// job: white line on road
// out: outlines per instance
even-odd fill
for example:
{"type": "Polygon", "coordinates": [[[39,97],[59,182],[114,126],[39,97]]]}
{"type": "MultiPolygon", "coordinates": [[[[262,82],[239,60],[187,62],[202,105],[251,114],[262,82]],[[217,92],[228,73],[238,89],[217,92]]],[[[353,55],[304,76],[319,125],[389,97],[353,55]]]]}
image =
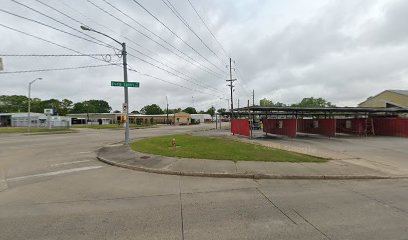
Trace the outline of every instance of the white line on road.
{"type": "Polygon", "coordinates": [[[80,160],[82,161],[77,161],[67,162],[55,164],[49,165],[52,167],[67,165],[80,163],[89,162],[92,160],[80,160]]]}
{"type": "Polygon", "coordinates": [[[91,166],[89,167],[75,168],[71,169],[63,170],[52,172],[45,173],[33,175],[24,176],[12,178],[7,179],[7,181],[18,181],[25,180],[31,178],[44,177],[49,176],[53,176],[63,174],[76,172],[88,170],[97,169],[103,167],[101,166],[91,166]]]}

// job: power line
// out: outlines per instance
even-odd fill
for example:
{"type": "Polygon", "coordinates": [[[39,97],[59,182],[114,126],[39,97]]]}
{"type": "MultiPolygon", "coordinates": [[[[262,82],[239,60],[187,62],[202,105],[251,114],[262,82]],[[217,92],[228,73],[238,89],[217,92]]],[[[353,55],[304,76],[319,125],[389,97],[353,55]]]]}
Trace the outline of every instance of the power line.
{"type": "MultiPolygon", "coordinates": [[[[54,21],[79,33],[97,41],[102,43],[106,45],[105,47],[109,47],[114,49],[119,50],[119,49],[98,39],[89,35],[85,33],[58,20],[31,7],[19,2],[15,0],[10,0],[24,7],[41,15],[54,21]]],[[[51,27],[55,29],[57,28],[51,27]]],[[[71,34],[69,35],[73,35],[75,34],[71,34]]],[[[90,40],[88,39],[88,41],[92,41],[90,40]]],[[[58,30],[61,31],[63,30],[58,30]]],[[[81,38],[84,39],[86,38],[81,38]]],[[[33,21],[35,21],[34,19],[33,21]]]]}
{"type": "MultiPolygon", "coordinates": [[[[183,75],[184,77],[182,77],[176,74],[169,72],[169,71],[138,57],[131,54],[128,54],[144,62],[157,68],[167,72],[182,79],[197,85],[197,84],[190,80],[185,78],[186,77],[189,78],[193,79],[197,82],[199,82],[200,86],[204,86],[206,88],[211,88],[217,91],[221,92],[221,91],[196,79],[195,79],[188,75],[182,72],[181,72],[174,68],[145,54],[136,49],[129,47],[131,49],[148,58],[156,62],[161,64],[166,67],[178,73],[183,75]]],[[[140,25],[144,27],[144,26],[122,11],[108,2],[104,0],[103,1],[105,2],[113,8],[130,18],[140,25]]],[[[121,21],[121,20],[114,16],[110,13],[107,12],[99,6],[90,1],[87,2],[89,2],[96,7],[118,20],[121,21]]],[[[149,30],[149,32],[154,33],[149,30]]],[[[160,36],[156,35],[154,35],[158,37],[160,36]]],[[[161,40],[165,41],[164,39],[161,40]]]]}
{"type": "Polygon", "coordinates": [[[141,52],[136,49],[130,48],[131,49],[132,49],[154,61],[159,63],[173,70],[174,71],[187,77],[187,78],[179,76],[179,75],[172,73],[167,70],[160,67],[147,61],[132,54],[128,54],[133,57],[137,58],[139,60],[157,68],[166,72],[172,75],[194,84],[209,89],[211,88],[213,91],[217,91],[221,93],[223,93],[221,91],[211,86],[204,83],[203,83],[197,79],[193,78],[190,76],[184,73],[179,71],[176,69],[171,67],[166,64],[159,61],[141,52]],[[196,81],[197,82],[194,82],[188,79],[189,78],[190,78],[196,81]]]}
{"type": "Polygon", "coordinates": [[[198,86],[203,87],[205,88],[213,91],[215,90],[219,91],[216,89],[213,90],[208,87],[204,85],[201,85],[193,81],[171,72],[163,68],[145,60],[134,55],[128,53],[129,55],[138,59],[141,61],[146,63],[156,68],[166,72],[174,76],[191,83],[198,86]]]}
{"type": "Polygon", "coordinates": [[[22,16],[2,9],[0,9],[0,12],[6,13],[10,15],[30,21],[55,30],[69,35],[86,41],[106,47],[111,47],[108,45],[102,44],[98,42],[82,37],[75,34],[71,33],[65,31],[52,26],[39,21],[22,16]]]}
{"type": "Polygon", "coordinates": [[[129,70],[135,72],[136,72],[141,75],[149,77],[160,81],[165,82],[169,84],[183,88],[189,90],[196,92],[213,96],[218,98],[221,96],[210,93],[209,93],[199,90],[192,88],[187,87],[183,85],[168,81],[158,77],[145,73],[139,71],[134,69],[130,66],[129,70]]]}
{"type": "Polygon", "coordinates": [[[206,28],[215,40],[218,43],[222,50],[224,54],[227,58],[229,57],[227,53],[222,45],[215,36],[210,29],[204,20],[198,12],[190,0],[187,0],[194,11],[200,19],[206,28]]]}
{"type": "Polygon", "coordinates": [[[246,88],[244,83],[243,82],[242,74],[238,67],[237,66],[236,62],[234,61],[235,68],[234,69],[234,70],[237,75],[238,79],[238,83],[242,89],[243,89],[245,94],[246,94],[248,98],[251,98],[251,93],[250,95],[246,88]]]}
{"type": "MultiPolygon", "coordinates": [[[[139,47],[154,55],[155,53],[147,48],[143,46],[135,41],[125,36],[102,24],[94,20],[77,10],[62,1],[58,2],[62,4],[66,7],[70,9],[88,20],[95,24],[107,30],[116,34],[117,36],[125,38],[125,39],[139,47]]],[[[169,60],[162,58],[164,57],[157,56],[164,60],[169,61],[169,60]]],[[[86,24],[80,23],[82,24],[80,25],[88,25],[86,24]]],[[[73,19],[75,18],[69,17],[73,19]]],[[[131,47],[128,48],[132,49],[131,47]]],[[[76,21],[79,22],[81,21],[76,21]]],[[[184,60],[183,57],[182,59],[184,60]]]]}
{"type": "Polygon", "coordinates": [[[18,74],[24,73],[43,72],[58,71],[69,70],[82,69],[91,68],[95,68],[109,66],[116,65],[114,64],[104,64],[102,65],[96,65],[80,66],[74,67],[56,68],[41,69],[29,70],[11,71],[1,71],[0,74],[18,74]]]}
{"type": "Polygon", "coordinates": [[[133,2],[134,2],[143,9],[151,16],[163,26],[168,30],[181,41],[196,53],[206,61],[217,69],[224,73],[224,70],[223,70],[214,64],[206,58],[193,47],[189,44],[182,38],[165,24],[157,17],[153,14],[141,4],[137,0],[133,0],[133,2]]]}
{"type": "Polygon", "coordinates": [[[9,57],[79,57],[100,56],[113,56],[110,54],[1,54],[0,52],[0,56],[9,57]]]}
{"type": "Polygon", "coordinates": [[[200,40],[203,45],[219,59],[222,64],[225,64],[222,59],[218,56],[218,54],[213,51],[204,41],[192,28],[188,23],[184,17],[178,12],[175,6],[168,0],[162,0],[162,1],[172,12],[192,33],[200,40]]]}
{"type": "MultiPolygon", "coordinates": [[[[173,70],[190,78],[192,78],[191,77],[171,67],[166,64],[159,61],[143,53],[138,50],[131,47],[128,47],[131,49],[146,57],[163,65],[173,70]]],[[[60,13],[74,21],[77,22],[82,25],[87,25],[83,23],[60,11],[55,8],[54,8],[43,3],[45,5],[60,13]]],[[[153,64],[131,54],[128,54],[140,60],[153,66],[157,67],[157,66],[153,64]]],[[[41,1],[37,0],[35,0],[41,3],[42,3],[41,1]]],[[[188,81],[188,79],[182,78],[183,79],[188,81]]],[[[219,90],[214,88],[214,90],[219,91],[219,90]]],[[[160,69],[165,71],[165,70],[160,68],[160,69]]],[[[112,4],[107,3],[110,5],[112,4]]],[[[178,77],[180,77],[179,75],[178,77]]],[[[197,79],[196,81],[198,81],[197,79]]]]}
{"type": "MultiPolygon", "coordinates": [[[[87,56],[93,58],[97,60],[106,62],[107,61],[103,60],[97,58],[91,54],[84,54],[76,50],[62,45],[46,39],[40,37],[11,27],[5,25],[0,23],[0,27],[1,26],[8,29],[37,39],[51,44],[68,50],[77,53],[80,55],[87,56]]],[[[146,76],[157,79],[161,81],[165,82],[187,89],[205,94],[207,94],[218,97],[220,96],[214,94],[208,93],[198,90],[186,87],[182,85],[170,82],[160,78],[154,76],[149,74],[142,73],[134,69],[129,68],[129,72],[130,71],[136,72],[145,76],[146,76]]],[[[113,65],[117,66],[122,67],[122,64],[111,63],[107,65],[113,65]]],[[[37,71],[35,70],[26,70],[29,71],[37,71]]]]}
{"type": "MultiPolygon", "coordinates": [[[[34,35],[14,28],[5,25],[1,23],[0,22],[0,26],[1,26],[8,29],[37,39],[65,49],[71,51],[75,52],[81,55],[86,55],[76,50],[62,45],[43,38],[34,35]]],[[[218,95],[213,94],[190,88],[189,88],[185,86],[162,79],[149,74],[143,73],[134,69],[129,67],[128,70],[134,72],[138,73],[142,75],[162,81],[180,87],[197,92],[214,96],[219,97],[218,95]]],[[[123,65],[114,63],[106,64],[108,65],[113,65],[121,67],[123,65]]],[[[97,58],[91,55],[87,55],[90,57],[101,61],[106,61],[97,58]]],[[[4,73],[6,72],[1,72],[4,73]]]]}
{"type": "MultiPolygon", "coordinates": [[[[76,53],[84,55],[84,54],[76,50],[62,45],[54,42],[37,36],[20,30],[16,29],[12,27],[7,26],[1,23],[0,22],[0,26],[1,26],[8,29],[22,34],[28,36],[32,37],[37,39],[51,44],[65,49],[76,53]]],[[[89,55],[89,57],[93,58],[100,61],[107,62],[106,60],[103,60],[93,56],[89,55]]],[[[113,63],[113,65],[114,65],[122,67],[122,65],[120,64],[113,63]]]]}
{"type": "MultiPolygon", "coordinates": [[[[103,12],[116,19],[116,20],[121,22],[130,28],[134,30],[148,39],[154,42],[163,48],[172,53],[191,64],[195,65],[201,68],[208,73],[212,74],[216,76],[221,76],[220,74],[215,72],[209,68],[192,58],[182,51],[170,44],[171,46],[180,52],[189,59],[192,61],[190,61],[184,58],[172,50],[152,38],[121,19],[117,17],[93,2],[89,0],[85,0],[89,3],[103,12]]],[[[164,41],[168,44],[169,44],[167,41],[163,40],[164,41]]]]}

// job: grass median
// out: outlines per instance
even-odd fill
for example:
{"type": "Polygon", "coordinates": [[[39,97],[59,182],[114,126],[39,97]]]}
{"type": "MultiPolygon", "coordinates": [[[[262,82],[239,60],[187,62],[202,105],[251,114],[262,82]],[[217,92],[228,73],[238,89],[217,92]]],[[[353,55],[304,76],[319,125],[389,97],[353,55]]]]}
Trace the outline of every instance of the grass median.
{"type": "Polygon", "coordinates": [[[316,157],[292,152],[278,149],[271,148],[255,144],[245,143],[227,139],[187,135],[172,135],[168,136],[154,137],[135,142],[130,146],[134,150],[143,153],[175,157],[203,159],[220,160],[245,161],[258,161],[281,162],[326,162],[326,159],[316,157]],[[172,139],[176,139],[176,148],[172,148],[172,139]]]}

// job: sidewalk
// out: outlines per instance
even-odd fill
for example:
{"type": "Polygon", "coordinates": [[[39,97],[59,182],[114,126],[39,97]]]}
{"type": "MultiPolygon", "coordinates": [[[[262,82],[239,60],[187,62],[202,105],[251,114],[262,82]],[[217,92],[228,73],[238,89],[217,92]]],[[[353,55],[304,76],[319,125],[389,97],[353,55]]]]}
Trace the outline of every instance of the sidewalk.
{"type": "Polygon", "coordinates": [[[298,163],[276,162],[242,161],[235,162],[224,160],[211,160],[180,158],[167,157],[145,154],[132,151],[129,146],[119,145],[105,146],[99,150],[97,155],[98,159],[106,163],[116,166],[141,171],[164,174],[190,176],[213,177],[243,178],[264,179],[368,179],[397,178],[406,177],[408,176],[394,175],[378,169],[354,164],[350,162],[342,160],[331,160],[325,163],[298,163]]]}

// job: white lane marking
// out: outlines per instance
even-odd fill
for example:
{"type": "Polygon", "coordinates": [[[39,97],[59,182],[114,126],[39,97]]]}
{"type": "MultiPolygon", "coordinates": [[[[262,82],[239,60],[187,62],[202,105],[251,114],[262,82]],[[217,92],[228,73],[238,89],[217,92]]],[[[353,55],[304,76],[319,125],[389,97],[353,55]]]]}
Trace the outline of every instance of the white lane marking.
{"type": "Polygon", "coordinates": [[[31,178],[44,177],[48,176],[52,176],[69,173],[82,171],[96,169],[104,167],[102,166],[92,166],[88,167],[76,168],[71,169],[63,170],[52,172],[45,173],[32,175],[18,177],[12,178],[7,179],[7,181],[18,181],[25,180],[31,178]]]}
{"type": "Polygon", "coordinates": [[[77,161],[67,162],[55,164],[49,165],[52,167],[67,165],[80,163],[89,162],[92,160],[80,160],[82,161],[77,161]]]}

